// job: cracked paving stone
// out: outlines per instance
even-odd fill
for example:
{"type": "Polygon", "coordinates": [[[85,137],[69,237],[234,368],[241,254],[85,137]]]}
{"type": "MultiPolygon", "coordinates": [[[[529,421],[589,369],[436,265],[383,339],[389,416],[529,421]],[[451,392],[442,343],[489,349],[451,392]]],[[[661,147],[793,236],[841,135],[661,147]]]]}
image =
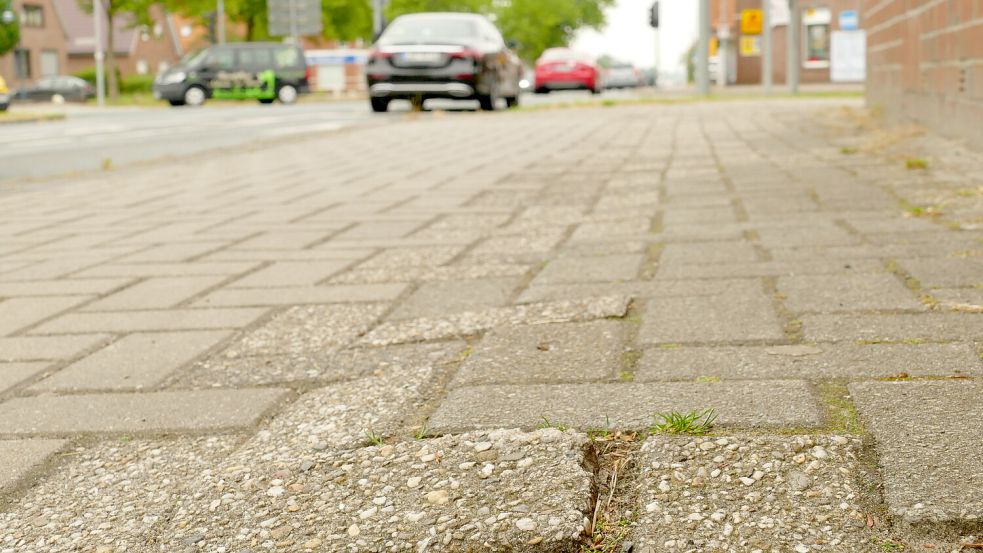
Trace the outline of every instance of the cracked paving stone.
{"type": "Polygon", "coordinates": [[[434,432],[460,432],[475,429],[510,427],[535,428],[547,422],[584,430],[609,428],[614,429],[643,429],[652,426],[656,413],[712,408],[718,413],[717,424],[743,426],[819,426],[823,418],[809,384],[803,381],[777,381],[555,384],[474,386],[452,389],[428,422],[434,432]]]}
{"type": "Polygon", "coordinates": [[[591,498],[592,476],[585,467],[586,437],[544,428],[528,434],[514,430],[497,430],[334,452],[312,452],[305,457],[275,460],[237,455],[195,481],[195,494],[175,515],[163,535],[164,547],[181,548],[193,537],[196,547],[211,551],[227,550],[253,543],[265,549],[370,552],[395,551],[444,551],[535,552],[547,549],[572,549],[578,544],[591,498]]]}
{"type": "Polygon", "coordinates": [[[438,319],[423,318],[405,321],[388,322],[378,326],[360,340],[361,344],[375,346],[446,339],[475,334],[501,325],[526,325],[585,321],[599,319],[625,317],[631,298],[623,296],[603,296],[577,300],[536,303],[457,314],[438,319]]]}
{"type": "Polygon", "coordinates": [[[850,391],[862,419],[873,434],[884,488],[884,498],[891,513],[906,523],[928,531],[943,532],[968,530],[983,534],[983,442],[980,422],[983,418],[983,385],[979,381],[862,382],[850,384],[850,391]]]}
{"type": "Polygon", "coordinates": [[[704,437],[655,435],[646,439],[639,454],[639,520],[633,539],[638,553],[701,551],[873,551],[856,477],[863,470],[857,458],[861,445],[859,438],[840,436],[788,436],[704,437]]]}
{"type": "Polygon", "coordinates": [[[163,524],[177,512],[181,512],[197,491],[193,483],[199,475],[211,473],[219,462],[230,454],[238,438],[221,436],[193,438],[138,440],[104,440],[90,446],[77,447],[63,454],[62,463],[51,475],[17,499],[0,507],[0,551],[22,553],[66,553],[80,551],[106,553],[158,551],[154,544],[159,538],[163,524]]]}
{"type": "Polygon", "coordinates": [[[590,381],[614,378],[626,348],[626,327],[618,321],[602,321],[495,328],[486,335],[463,364],[452,383],[453,387],[481,384],[590,381]]]}

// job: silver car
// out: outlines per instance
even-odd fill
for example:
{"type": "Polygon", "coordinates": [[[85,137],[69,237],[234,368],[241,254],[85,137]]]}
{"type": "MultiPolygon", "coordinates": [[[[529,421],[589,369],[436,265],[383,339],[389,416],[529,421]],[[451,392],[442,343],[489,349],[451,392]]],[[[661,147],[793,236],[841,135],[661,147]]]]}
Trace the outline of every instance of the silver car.
{"type": "Polygon", "coordinates": [[[618,64],[608,68],[604,81],[605,87],[609,89],[618,88],[631,88],[638,87],[643,85],[643,79],[641,74],[635,67],[630,64],[618,64]]]}

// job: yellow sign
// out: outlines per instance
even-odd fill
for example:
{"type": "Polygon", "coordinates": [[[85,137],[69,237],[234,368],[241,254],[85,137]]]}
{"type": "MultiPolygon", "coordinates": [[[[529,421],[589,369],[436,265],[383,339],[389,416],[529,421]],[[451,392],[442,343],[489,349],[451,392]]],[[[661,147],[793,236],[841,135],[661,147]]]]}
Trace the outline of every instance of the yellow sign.
{"type": "Polygon", "coordinates": [[[739,45],[740,51],[740,55],[744,57],[756,57],[761,55],[760,42],[760,37],[756,36],[741,36],[739,45]]]}
{"type": "Polygon", "coordinates": [[[761,9],[746,9],[741,12],[741,21],[740,30],[742,35],[756,35],[762,33],[763,23],[763,14],[761,9]]]}
{"type": "Polygon", "coordinates": [[[718,41],[717,37],[711,37],[709,43],[709,47],[708,56],[713,57],[717,55],[719,41],[718,41]]]}

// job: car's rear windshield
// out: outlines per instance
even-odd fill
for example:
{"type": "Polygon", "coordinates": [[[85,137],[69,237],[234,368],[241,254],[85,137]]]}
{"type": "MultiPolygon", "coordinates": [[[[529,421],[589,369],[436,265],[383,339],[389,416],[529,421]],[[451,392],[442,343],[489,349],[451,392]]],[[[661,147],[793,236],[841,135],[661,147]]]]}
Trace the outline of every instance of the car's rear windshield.
{"type": "Polygon", "coordinates": [[[540,57],[540,61],[574,61],[591,62],[593,61],[589,55],[572,50],[559,48],[553,48],[545,51],[540,57]]]}
{"type": "Polygon", "coordinates": [[[379,40],[379,44],[388,45],[408,44],[447,43],[453,44],[470,42],[478,33],[477,25],[472,21],[458,17],[410,17],[397,19],[386,30],[379,40]]]}

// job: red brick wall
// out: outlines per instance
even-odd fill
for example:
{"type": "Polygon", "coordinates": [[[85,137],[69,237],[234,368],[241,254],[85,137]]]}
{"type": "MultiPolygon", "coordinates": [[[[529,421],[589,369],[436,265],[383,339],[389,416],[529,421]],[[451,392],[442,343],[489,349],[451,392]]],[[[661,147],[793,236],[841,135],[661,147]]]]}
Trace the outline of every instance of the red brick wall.
{"type": "MultiPolygon", "coordinates": [[[[0,73],[12,90],[31,83],[41,77],[41,58],[44,51],[54,52],[58,60],[58,73],[67,74],[66,40],[63,28],[50,0],[27,0],[28,4],[40,6],[43,13],[43,28],[21,26],[21,38],[18,47],[30,50],[31,78],[22,80],[15,78],[15,69],[13,52],[0,57],[0,73]]],[[[14,11],[20,15],[23,1],[18,0],[13,3],[14,11]]]]}
{"type": "Polygon", "coordinates": [[[983,0],[866,0],[861,16],[868,33],[867,75],[867,104],[872,107],[882,107],[889,116],[914,120],[948,134],[983,141],[983,0]]]}

